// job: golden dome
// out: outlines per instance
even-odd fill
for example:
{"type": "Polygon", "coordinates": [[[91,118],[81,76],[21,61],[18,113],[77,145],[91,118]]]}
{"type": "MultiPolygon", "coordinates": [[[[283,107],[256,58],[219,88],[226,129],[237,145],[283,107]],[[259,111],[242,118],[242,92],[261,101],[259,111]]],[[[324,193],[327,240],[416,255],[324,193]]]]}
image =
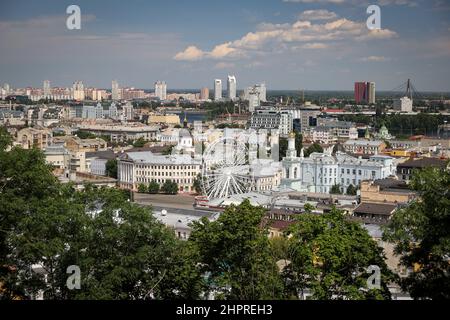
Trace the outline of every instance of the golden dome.
{"type": "Polygon", "coordinates": [[[293,131],[289,134],[289,138],[295,138],[296,136],[295,132],[293,131]]]}

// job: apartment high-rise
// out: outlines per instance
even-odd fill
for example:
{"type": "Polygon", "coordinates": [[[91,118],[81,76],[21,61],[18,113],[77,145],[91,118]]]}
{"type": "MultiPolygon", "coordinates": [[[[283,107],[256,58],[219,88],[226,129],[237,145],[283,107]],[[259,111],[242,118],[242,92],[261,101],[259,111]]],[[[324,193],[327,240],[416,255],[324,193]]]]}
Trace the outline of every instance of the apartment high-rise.
{"type": "Polygon", "coordinates": [[[355,102],[358,103],[364,102],[368,104],[375,104],[376,99],[375,94],[375,83],[373,82],[355,82],[354,93],[355,102]]]}
{"type": "Polygon", "coordinates": [[[72,88],[73,92],[72,92],[74,101],[75,100],[81,101],[85,100],[85,96],[84,85],[82,81],[75,81],[72,88]]]}
{"type": "Polygon", "coordinates": [[[222,100],[222,81],[219,79],[215,79],[214,84],[214,100],[217,101],[222,100]]]}
{"type": "Polygon", "coordinates": [[[368,97],[368,104],[375,104],[376,100],[375,95],[375,83],[373,82],[369,82],[367,83],[368,97]]]}
{"type": "Polygon", "coordinates": [[[50,81],[48,80],[44,80],[43,85],[43,95],[48,98],[49,97],[51,96],[51,88],[50,81]]]}
{"type": "Polygon", "coordinates": [[[200,96],[200,100],[208,100],[209,98],[209,89],[206,87],[205,87],[201,89],[200,96]]]}
{"type": "Polygon", "coordinates": [[[366,87],[366,83],[364,82],[355,82],[354,91],[354,95],[355,101],[356,103],[360,103],[364,101],[366,101],[367,97],[366,87]]]}
{"type": "Polygon", "coordinates": [[[111,99],[114,100],[120,100],[121,98],[120,90],[118,82],[115,80],[113,80],[112,83],[112,89],[111,94],[112,92],[111,99]]]}
{"type": "Polygon", "coordinates": [[[156,82],[155,83],[155,96],[157,97],[161,100],[166,100],[167,98],[167,85],[165,81],[158,81],[156,82]]]}
{"type": "Polygon", "coordinates": [[[234,100],[236,99],[236,78],[233,74],[233,76],[228,75],[227,84],[227,98],[233,101],[234,100]]]}

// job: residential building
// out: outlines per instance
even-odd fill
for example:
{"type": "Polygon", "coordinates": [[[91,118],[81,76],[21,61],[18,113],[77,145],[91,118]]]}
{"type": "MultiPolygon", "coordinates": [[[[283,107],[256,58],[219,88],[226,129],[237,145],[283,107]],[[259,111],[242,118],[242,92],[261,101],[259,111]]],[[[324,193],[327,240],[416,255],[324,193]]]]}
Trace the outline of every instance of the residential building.
{"type": "Polygon", "coordinates": [[[104,151],[90,152],[86,152],[85,159],[86,157],[86,166],[88,170],[87,171],[95,175],[105,176],[107,175],[106,170],[106,163],[110,160],[112,160],[116,158],[116,157],[115,153],[111,150],[106,150],[104,151]]]}
{"type": "Polygon", "coordinates": [[[214,84],[214,99],[215,101],[219,101],[222,100],[222,80],[218,79],[215,79],[214,84]]]}
{"type": "Polygon", "coordinates": [[[46,160],[47,163],[51,165],[54,169],[67,170],[69,169],[70,165],[70,159],[71,157],[69,151],[61,144],[57,144],[55,145],[47,146],[44,152],[46,160]]]}
{"type": "Polygon", "coordinates": [[[159,81],[155,82],[155,96],[161,100],[166,100],[167,98],[167,85],[165,81],[159,81]]]}
{"type": "Polygon", "coordinates": [[[60,136],[53,139],[55,144],[63,144],[68,151],[73,152],[94,152],[108,149],[107,148],[107,142],[104,140],[99,138],[89,139],[81,139],[75,136],[60,136]]]}
{"type": "Polygon", "coordinates": [[[369,82],[367,83],[368,97],[368,104],[375,104],[376,102],[375,84],[374,82],[369,82]]]}
{"type": "Polygon", "coordinates": [[[404,162],[397,165],[397,173],[398,179],[408,182],[411,180],[414,171],[418,170],[422,170],[430,167],[439,168],[443,170],[448,168],[448,160],[444,159],[434,158],[421,158],[417,159],[410,159],[404,162]]]}
{"type": "Polygon", "coordinates": [[[75,81],[72,87],[72,91],[73,99],[78,101],[82,101],[85,100],[85,95],[84,86],[82,81],[75,81]]]}
{"type": "Polygon", "coordinates": [[[371,141],[363,139],[358,139],[356,140],[347,140],[343,145],[345,151],[351,153],[359,155],[376,155],[381,153],[385,150],[386,146],[386,142],[379,140],[375,140],[371,141]]]}
{"type": "Polygon", "coordinates": [[[126,105],[122,106],[122,113],[119,119],[125,122],[130,121],[134,119],[134,110],[133,106],[129,101],[126,105]]]}
{"type": "Polygon", "coordinates": [[[227,98],[230,100],[234,101],[236,98],[236,92],[237,88],[236,77],[233,75],[228,75],[227,84],[227,98]]]}
{"type": "Polygon", "coordinates": [[[364,223],[378,224],[382,225],[387,223],[391,217],[398,208],[398,206],[394,204],[380,203],[374,203],[362,202],[358,207],[354,209],[353,213],[353,217],[355,217],[357,221],[360,221],[364,223]]]}
{"type": "Polygon", "coordinates": [[[413,111],[413,100],[406,96],[399,99],[394,100],[393,109],[396,111],[410,113],[413,111]]]}
{"type": "Polygon", "coordinates": [[[375,83],[373,82],[355,82],[355,86],[354,93],[355,102],[358,103],[364,102],[368,104],[375,104],[375,83]]]}
{"type": "Polygon", "coordinates": [[[200,96],[200,100],[204,101],[209,100],[209,89],[206,87],[205,87],[201,89],[200,96]]]}
{"type": "Polygon", "coordinates": [[[121,99],[121,95],[119,85],[117,81],[115,80],[112,81],[111,99],[114,100],[119,100],[121,99]]]}
{"type": "Polygon", "coordinates": [[[43,85],[43,94],[46,98],[50,98],[51,94],[52,96],[50,81],[48,80],[44,80],[43,85]]]}
{"type": "Polygon", "coordinates": [[[338,121],[333,119],[323,118],[317,118],[317,127],[311,127],[310,130],[309,135],[307,135],[312,141],[327,144],[346,141],[350,139],[358,139],[358,131],[356,127],[353,122],[338,121]]]}
{"type": "Polygon", "coordinates": [[[44,128],[40,129],[31,127],[22,129],[17,132],[17,137],[15,143],[16,145],[20,145],[23,149],[29,149],[36,148],[44,150],[51,145],[52,141],[52,131],[48,129],[44,128]]]}
{"type": "Polygon", "coordinates": [[[390,178],[385,178],[385,179],[370,181],[362,181],[360,187],[360,192],[361,202],[378,203],[406,204],[413,200],[417,197],[417,193],[410,189],[406,182],[401,180],[390,178]]]}
{"type": "Polygon", "coordinates": [[[266,129],[271,130],[275,129],[279,130],[280,135],[287,136],[293,129],[293,120],[292,115],[287,111],[271,109],[264,110],[258,110],[252,114],[250,121],[250,129],[266,129]]]}

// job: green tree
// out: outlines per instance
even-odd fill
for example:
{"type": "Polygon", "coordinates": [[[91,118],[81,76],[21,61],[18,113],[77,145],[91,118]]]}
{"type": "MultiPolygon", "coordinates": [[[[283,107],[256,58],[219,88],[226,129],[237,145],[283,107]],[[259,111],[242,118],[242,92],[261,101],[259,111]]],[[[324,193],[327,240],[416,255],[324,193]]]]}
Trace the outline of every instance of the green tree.
{"type": "MultiPolygon", "coordinates": [[[[51,167],[46,165],[43,153],[38,149],[26,150],[16,147],[7,152],[5,142],[0,150],[0,234],[0,280],[1,286],[0,299],[11,299],[35,294],[42,289],[44,297],[50,299],[135,299],[164,298],[168,292],[187,298],[196,298],[198,292],[195,273],[191,272],[192,264],[179,264],[186,259],[186,252],[181,250],[173,231],[165,227],[154,218],[151,211],[128,201],[130,197],[121,190],[95,187],[89,184],[81,191],[76,191],[71,184],[61,185],[52,174],[51,167]],[[81,268],[81,290],[70,290],[66,287],[67,269],[72,264],[81,268]],[[182,281],[174,277],[173,271],[179,268],[192,275],[182,281]],[[40,264],[47,276],[34,272],[30,266],[40,264]]],[[[10,140],[1,129],[0,142],[10,140]]]]}
{"type": "Polygon", "coordinates": [[[228,299],[247,299],[251,300],[262,299],[275,299],[281,296],[282,289],[278,269],[271,253],[267,230],[261,228],[261,221],[265,213],[264,208],[251,206],[250,201],[246,200],[238,206],[231,205],[223,212],[217,220],[212,222],[205,218],[200,221],[193,222],[191,235],[188,241],[193,244],[198,253],[198,260],[203,272],[207,277],[207,283],[209,290],[219,292],[218,297],[228,299]]]}
{"type": "Polygon", "coordinates": [[[107,161],[105,167],[106,165],[106,172],[107,176],[117,179],[118,175],[118,164],[117,159],[111,159],[107,161]]]}
{"type": "Polygon", "coordinates": [[[147,193],[148,189],[146,185],[142,183],[138,185],[138,192],[141,193],[147,193]]]}
{"type": "Polygon", "coordinates": [[[332,186],[330,192],[330,194],[342,194],[341,187],[339,184],[336,184],[332,186]]]}
{"type": "Polygon", "coordinates": [[[3,151],[5,151],[7,147],[9,147],[12,143],[12,138],[4,127],[0,127],[0,152],[3,151]]]}
{"type": "Polygon", "coordinates": [[[298,297],[307,289],[311,290],[314,299],[326,300],[331,299],[389,299],[390,295],[387,285],[393,279],[393,275],[387,267],[384,261],[383,251],[369,235],[363,227],[356,223],[347,221],[344,217],[342,212],[334,208],[331,212],[323,215],[305,214],[299,215],[297,221],[287,230],[288,248],[288,254],[287,258],[291,263],[284,269],[283,274],[287,288],[286,293],[288,297],[298,297]],[[368,289],[367,281],[370,274],[366,272],[366,268],[373,265],[379,266],[381,273],[381,285],[379,289],[368,289]]]}
{"type": "Polygon", "coordinates": [[[279,161],[281,161],[286,155],[288,147],[288,139],[284,138],[280,138],[279,141],[279,161]]]}
{"type": "Polygon", "coordinates": [[[153,180],[149,183],[148,188],[148,192],[151,194],[155,194],[159,193],[160,187],[160,185],[155,181],[153,180]]]}
{"type": "Polygon", "coordinates": [[[323,151],[323,149],[320,144],[316,143],[314,143],[306,149],[305,153],[305,157],[309,157],[310,154],[315,152],[320,153],[324,152],[323,151]]]}
{"type": "Polygon", "coordinates": [[[140,148],[144,147],[147,142],[144,138],[140,137],[140,138],[133,142],[133,147],[140,148]]]}
{"type": "Polygon", "coordinates": [[[353,196],[357,194],[357,188],[351,184],[347,187],[346,193],[347,195],[351,195],[353,196]]]}
{"type": "Polygon", "coordinates": [[[202,179],[203,179],[201,174],[198,174],[196,178],[194,179],[193,186],[197,194],[201,194],[203,192],[202,185],[202,179]]]}
{"type": "Polygon", "coordinates": [[[171,154],[174,147],[173,145],[169,145],[171,146],[167,146],[162,152],[163,155],[169,155],[171,154]]]}
{"type": "Polygon", "coordinates": [[[178,193],[179,188],[177,183],[170,180],[166,180],[161,189],[164,193],[174,195],[178,193]]]}
{"type": "Polygon", "coordinates": [[[93,139],[97,137],[96,135],[86,131],[78,131],[74,134],[81,139],[93,139]]]}
{"type": "Polygon", "coordinates": [[[300,156],[301,149],[303,148],[303,138],[302,134],[298,131],[296,131],[295,134],[295,147],[297,151],[297,156],[300,156]]]}
{"type": "Polygon", "coordinates": [[[395,252],[401,256],[401,263],[406,267],[415,270],[400,282],[403,289],[416,299],[450,299],[450,266],[449,262],[450,246],[450,171],[431,168],[425,170],[415,172],[411,181],[411,187],[419,193],[420,199],[416,200],[406,208],[396,211],[392,217],[389,224],[384,231],[384,239],[395,244],[395,252]]]}

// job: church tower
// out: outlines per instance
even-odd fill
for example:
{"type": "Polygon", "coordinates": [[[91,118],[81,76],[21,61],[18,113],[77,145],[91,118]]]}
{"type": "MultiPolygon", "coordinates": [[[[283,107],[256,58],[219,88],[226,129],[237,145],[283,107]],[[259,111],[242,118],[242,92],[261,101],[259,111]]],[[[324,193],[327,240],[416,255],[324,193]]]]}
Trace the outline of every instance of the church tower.
{"type": "Polygon", "coordinates": [[[294,132],[292,132],[289,134],[288,141],[288,149],[286,153],[286,157],[292,159],[297,157],[297,151],[295,147],[295,138],[296,136],[294,132]]]}

